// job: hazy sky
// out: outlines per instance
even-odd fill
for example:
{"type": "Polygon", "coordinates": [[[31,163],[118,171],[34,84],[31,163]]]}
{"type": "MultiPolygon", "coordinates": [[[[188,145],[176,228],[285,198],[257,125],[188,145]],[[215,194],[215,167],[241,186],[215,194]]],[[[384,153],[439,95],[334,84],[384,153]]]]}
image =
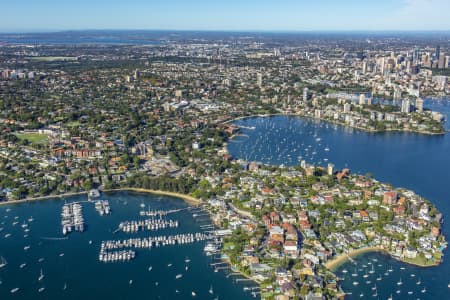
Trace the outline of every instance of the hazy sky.
{"type": "Polygon", "coordinates": [[[53,31],[75,29],[169,29],[192,30],[259,30],[266,31],[355,30],[450,30],[450,0],[225,0],[221,1],[213,0],[42,0],[0,0],[0,32],[23,31],[53,31]]]}

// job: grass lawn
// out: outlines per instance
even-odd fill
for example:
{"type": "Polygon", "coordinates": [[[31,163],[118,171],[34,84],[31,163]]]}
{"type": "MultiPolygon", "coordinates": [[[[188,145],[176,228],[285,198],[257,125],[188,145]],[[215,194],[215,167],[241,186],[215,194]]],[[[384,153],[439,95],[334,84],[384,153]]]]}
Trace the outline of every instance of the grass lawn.
{"type": "Polygon", "coordinates": [[[35,144],[40,144],[47,145],[49,141],[48,140],[48,136],[44,134],[34,133],[17,133],[15,134],[19,139],[24,140],[28,140],[30,143],[35,144]]]}
{"type": "Polygon", "coordinates": [[[412,259],[405,258],[404,261],[415,265],[422,266],[431,266],[436,265],[439,260],[432,259],[430,260],[426,259],[422,254],[418,254],[416,258],[412,259]]]}

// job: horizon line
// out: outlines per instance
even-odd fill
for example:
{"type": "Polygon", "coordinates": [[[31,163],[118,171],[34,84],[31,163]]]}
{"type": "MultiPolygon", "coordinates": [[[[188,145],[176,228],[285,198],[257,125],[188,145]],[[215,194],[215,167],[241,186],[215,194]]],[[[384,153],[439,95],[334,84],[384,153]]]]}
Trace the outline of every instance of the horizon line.
{"type": "Polygon", "coordinates": [[[102,29],[88,28],[90,29],[68,29],[56,30],[52,29],[28,30],[5,30],[0,29],[0,34],[31,34],[54,33],[77,32],[93,32],[124,31],[122,32],[131,31],[139,31],[143,32],[147,31],[158,32],[211,32],[234,33],[312,33],[450,33],[450,29],[376,29],[316,29],[294,30],[281,30],[259,29],[122,29],[118,28],[102,29]]]}

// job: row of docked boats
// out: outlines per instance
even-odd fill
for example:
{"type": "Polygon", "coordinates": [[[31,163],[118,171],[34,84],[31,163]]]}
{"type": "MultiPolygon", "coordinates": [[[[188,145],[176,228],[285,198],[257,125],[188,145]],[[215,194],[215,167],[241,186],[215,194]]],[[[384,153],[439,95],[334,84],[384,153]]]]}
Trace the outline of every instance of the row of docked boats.
{"type": "Polygon", "coordinates": [[[83,216],[82,212],[82,208],[81,204],[77,202],[67,203],[63,205],[61,214],[62,220],[61,222],[63,235],[65,235],[73,231],[78,231],[83,232],[85,229],[85,225],[83,216]]]}
{"type": "Polygon", "coordinates": [[[169,214],[181,211],[183,209],[174,209],[172,210],[141,210],[139,213],[140,216],[156,217],[160,217],[161,218],[168,215],[169,214]]]}
{"type": "Polygon", "coordinates": [[[100,251],[99,257],[99,261],[102,262],[122,262],[129,261],[135,258],[137,256],[136,255],[135,251],[131,250],[114,251],[110,252],[106,251],[103,247],[100,251]]]}
{"type": "Polygon", "coordinates": [[[143,238],[133,238],[121,240],[115,240],[103,241],[101,244],[101,248],[107,250],[127,248],[149,248],[163,246],[173,245],[180,244],[188,244],[201,241],[213,239],[215,236],[203,233],[188,233],[186,234],[181,234],[166,236],[159,236],[143,238]]]}
{"type": "Polygon", "coordinates": [[[94,202],[95,208],[97,211],[101,216],[105,215],[109,215],[111,212],[110,206],[108,200],[98,200],[94,202]]]}
{"type": "Polygon", "coordinates": [[[176,220],[153,219],[152,219],[145,219],[147,220],[131,221],[124,221],[119,224],[119,229],[126,233],[134,233],[140,231],[153,231],[161,229],[170,228],[176,228],[179,226],[179,222],[176,220]]]}

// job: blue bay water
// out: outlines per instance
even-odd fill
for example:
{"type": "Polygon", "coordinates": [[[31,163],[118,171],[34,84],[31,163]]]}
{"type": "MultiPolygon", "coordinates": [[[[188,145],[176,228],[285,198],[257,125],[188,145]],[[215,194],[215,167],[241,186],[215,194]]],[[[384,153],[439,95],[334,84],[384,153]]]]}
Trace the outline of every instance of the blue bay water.
{"type": "Polygon", "coordinates": [[[192,290],[196,293],[196,299],[247,299],[252,298],[250,294],[242,290],[251,283],[237,283],[224,272],[215,272],[210,265],[212,258],[205,255],[203,249],[205,242],[145,249],[136,249],[137,255],[134,261],[119,263],[102,263],[98,261],[101,240],[154,236],[203,231],[200,226],[207,223],[207,217],[194,219],[191,212],[184,210],[170,215],[166,218],[181,221],[178,228],[132,234],[120,233],[113,234],[119,223],[126,220],[136,220],[144,218],[139,216],[142,203],[146,204],[146,208],[167,210],[188,207],[185,202],[176,198],[124,192],[113,193],[101,197],[110,201],[112,214],[108,216],[99,216],[92,203],[83,203],[83,213],[88,229],[83,233],[70,233],[67,240],[52,240],[47,238],[61,237],[61,210],[64,202],[86,200],[85,196],[74,197],[63,200],[47,200],[20,204],[0,206],[0,227],[4,227],[0,234],[0,255],[6,258],[8,265],[0,270],[0,299],[139,299],[193,299],[192,290]],[[24,230],[21,225],[25,222],[29,224],[28,237],[24,237],[24,230]],[[38,280],[41,268],[45,276],[42,282],[38,280]],[[17,293],[11,294],[10,290],[17,287],[21,288],[17,293]],[[45,287],[44,292],[38,293],[40,287],[45,287]],[[176,279],[176,274],[183,274],[182,278],[176,279]],[[214,295],[208,292],[212,285],[214,295]],[[35,221],[27,222],[32,215],[35,221]],[[28,264],[23,268],[18,267],[23,263],[28,264]],[[67,284],[67,289],[63,290],[64,284],[67,284]],[[7,233],[12,234],[5,239],[7,233]],[[192,261],[186,263],[187,258],[192,261]],[[24,250],[29,245],[30,249],[24,250]],[[152,270],[148,271],[150,265],[152,270]]]}
{"type": "MultiPolygon", "coordinates": [[[[450,220],[450,135],[431,136],[409,133],[369,133],[323,122],[297,117],[275,116],[264,118],[252,118],[235,121],[236,124],[244,126],[242,134],[229,143],[228,150],[233,157],[273,164],[295,165],[299,164],[299,159],[304,159],[309,163],[324,165],[331,162],[338,168],[349,167],[353,173],[371,173],[378,180],[390,183],[395,186],[409,188],[433,202],[443,214],[445,222],[443,228],[443,234],[450,240],[450,230],[448,224],[450,220]]],[[[359,299],[362,292],[365,298],[371,298],[376,290],[375,298],[386,299],[391,295],[395,299],[435,299],[439,297],[450,300],[450,269],[449,248],[444,251],[444,262],[437,267],[421,268],[400,263],[386,255],[376,253],[366,254],[357,258],[357,270],[359,285],[353,286],[355,278],[351,276],[355,267],[352,263],[347,263],[337,270],[338,275],[345,278],[343,285],[345,292],[351,292],[350,299],[359,299]],[[374,264],[374,273],[364,279],[365,270],[362,265],[374,259],[378,260],[374,264]],[[388,266],[394,269],[385,277],[388,266]],[[402,285],[396,284],[402,277],[402,285]],[[341,273],[345,268],[349,273],[341,273]],[[381,280],[375,280],[381,275],[381,280]]],[[[425,107],[442,112],[450,119],[450,105],[448,101],[425,100],[425,107]]]]}

